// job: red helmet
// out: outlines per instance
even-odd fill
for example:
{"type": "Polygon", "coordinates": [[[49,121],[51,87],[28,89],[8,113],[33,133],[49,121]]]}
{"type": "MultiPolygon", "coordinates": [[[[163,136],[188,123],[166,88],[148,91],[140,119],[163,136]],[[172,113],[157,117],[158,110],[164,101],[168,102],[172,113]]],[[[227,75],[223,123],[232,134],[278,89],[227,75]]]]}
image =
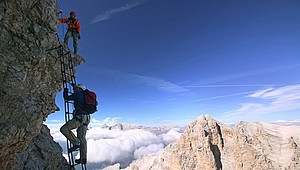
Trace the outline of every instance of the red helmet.
{"type": "Polygon", "coordinates": [[[70,15],[74,15],[76,18],[76,12],[75,11],[71,11],[70,14],[70,15]]]}

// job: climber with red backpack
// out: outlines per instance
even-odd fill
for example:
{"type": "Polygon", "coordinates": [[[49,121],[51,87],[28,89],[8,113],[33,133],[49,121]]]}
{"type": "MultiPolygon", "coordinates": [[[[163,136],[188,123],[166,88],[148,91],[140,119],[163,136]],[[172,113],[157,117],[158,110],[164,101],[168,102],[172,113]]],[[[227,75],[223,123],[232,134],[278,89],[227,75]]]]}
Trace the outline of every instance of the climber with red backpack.
{"type": "Polygon", "coordinates": [[[68,47],[68,41],[71,36],[73,38],[73,42],[74,52],[76,55],[78,51],[78,39],[80,39],[80,24],[78,20],[76,18],[76,13],[73,11],[70,12],[70,17],[68,18],[59,18],[60,23],[66,23],[68,26],[68,28],[64,38],[64,42],[68,47]]]}
{"type": "Polygon", "coordinates": [[[73,147],[70,148],[69,151],[70,152],[76,151],[79,147],[80,149],[80,158],[75,160],[76,163],[86,164],[87,160],[87,144],[86,137],[87,127],[90,122],[90,114],[91,114],[97,111],[97,106],[98,102],[97,101],[96,94],[93,92],[88,90],[85,86],[81,84],[78,84],[73,86],[74,91],[75,92],[70,95],[68,93],[68,89],[66,88],[64,89],[63,96],[65,100],[70,100],[74,101],[74,107],[75,109],[73,113],[73,118],[64,124],[60,129],[61,133],[72,143],[73,147]],[[72,130],[77,128],[77,138],[72,131],[72,130]]]}

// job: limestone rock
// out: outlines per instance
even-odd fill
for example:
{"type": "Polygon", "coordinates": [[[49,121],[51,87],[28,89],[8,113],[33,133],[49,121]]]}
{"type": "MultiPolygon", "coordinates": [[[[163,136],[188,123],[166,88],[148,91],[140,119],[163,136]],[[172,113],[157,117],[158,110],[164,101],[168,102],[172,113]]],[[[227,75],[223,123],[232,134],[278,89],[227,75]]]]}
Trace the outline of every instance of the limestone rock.
{"type": "Polygon", "coordinates": [[[168,146],[161,154],[149,156],[145,156],[131,164],[126,170],[167,170],[196,170],[203,169],[210,170],[221,169],[225,170],[272,169],[278,170],[285,169],[291,169],[293,170],[300,169],[300,126],[281,126],[265,123],[258,123],[241,122],[234,128],[228,126],[216,121],[208,115],[203,115],[189,125],[178,141],[168,146]]]}
{"type": "Polygon", "coordinates": [[[120,168],[120,164],[119,163],[105,168],[102,170],[119,170],[120,168]]]}
{"type": "Polygon", "coordinates": [[[68,164],[66,160],[61,156],[62,152],[62,148],[60,147],[58,143],[54,142],[53,139],[50,134],[50,130],[46,127],[48,126],[43,125],[40,134],[33,138],[31,142],[23,152],[14,156],[14,162],[11,162],[8,166],[9,169],[35,170],[39,170],[41,169],[48,170],[52,170],[54,169],[59,170],[59,169],[63,170],[68,169],[68,164]]]}
{"type": "MultiPolygon", "coordinates": [[[[41,132],[42,123],[50,113],[54,112],[58,109],[55,103],[55,97],[57,93],[62,87],[60,67],[57,50],[48,51],[46,50],[60,45],[55,33],[56,27],[58,26],[56,0],[25,0],[1,0],[0,3],[0,102],[0,165],[1,169],[6,169],[7,164],[11,161],[16,154],[21,152],[28,146],[32,139],[41,132]]],[[[73,56],[76,65],[83,61],[79,56],[73,56]]]]}

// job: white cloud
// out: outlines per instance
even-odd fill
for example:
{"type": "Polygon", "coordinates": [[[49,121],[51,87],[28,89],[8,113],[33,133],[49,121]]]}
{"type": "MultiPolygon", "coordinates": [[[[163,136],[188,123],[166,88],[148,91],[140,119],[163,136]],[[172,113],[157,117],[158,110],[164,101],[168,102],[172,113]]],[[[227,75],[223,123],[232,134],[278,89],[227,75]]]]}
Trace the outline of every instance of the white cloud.
{"type": "Polygon", "coordinates": [[[201,84],[210,84],[222,82],[226,81],[231,80],[239,79],[247,77],[259,75],[276,72],[280,71],[285,70],[296,68],[298,68],[300,65],[300,64],[295,64],[293,65],[288,65],[276,67],[270,68],[266,68],[258,70],[252,70],[247,72],[243,72],[234,74],[224,75],[217,77],[210,78],[205,80],[202,80],[198,83],[201,84]]]}
{"type": "Polygon", "coordinates": [[[107,117],[102,120],[99,120],[95,118],[92,118],[90,122],[90,126],[111,126],[122,122],[119,122],[123,119],[120,117],[107,117]]]}
{"type": "Polygon", "coordinates": [[[162,91],[173,93],[185,92],[189,91],[189,90],[183,87],[170,82],[166,81],[165,80],[153,77],[139,75],[133,74],[127,74],[128,77],[133,79],[142,84],[144,84],[148,86],[156,88],[162,91]]]}
{"type": "Polygon", "coordinates": [[[230,113],[229,116],[236,115],[250,115],[265,114],[293,110],[300,109],[300,85],[289,85],[291,86],[286,86],[278,88],[270,88],[262,90],[257,91],[247,96],[252,98],[259,99],[262,101],[258,103],[251,102],[245,103],[243,103],[241,107],[235,111],[230,113]]]}
{"type": "Polygon", "coordinates": [[[273,90],[275,88],[268,88],[266,89],[257,91],[254,93],[248,96],[251,97],[255,98],[258,97],[265,95],[264,94],[269,92],[273,90]]]}
{"type": "Polygon", "coordinates": [[[51,119],[53,120],[47,120],[47,122],[52,123],[61,123],[63,121],[59,120],[51,119]]]}
{"type": "Polygon", "coordinates": [[[168,132],[166,134],[162,134],[161,137],[162,137],[164,142],[165,142],[165,145],[169,145],[168,144],[173,142],[177,140],[181,136],[180,129],[175,128],[173,129],[172,129],[168,132]]]}
{"type": "Polygon", "coordinates": [[[151,144],[147,146],[143,146],[141,147],[136,150],[135,150],[134,154],[134,158],[137,159],[141,158],[144,155],[148,154],[157,153],[163,150],[164,146],[162,143],[158,143],[160,144],[151,144]]]}
{"type": "Polygon", "coordinates": [[[289,86],[285,86],[277,89],[270,88],[270,89],[263,90],[263,92],[259,91],[249,96],[250,97],[255,97],[265,99],[275,99],[279,101],[284,101],[288,100],[290,101],[299,100],[300,96],[300,85],[293,85],[289,86]]]}
{"type": "Polygon", "coordinates": [[[112,117],[108,117],[104,119],[102,123],[108,125],[109,126],[119,123],[119,122],[121,119],[121,117],[117,117],[111,118],[112,117]]]}
{"type": "Polygon", "coordinates": [[[182,87],[189,88],[225,88],[230,87],[228,88],[235,87],[261,87],[276,86],[282,86],[282,83],[281,85],[277,84],[276,85],[274,84],[269,85],[271,84],[215,84],[213,85],[192,85],[184,86],[182,87]]]}
{"type": "MultiPolygon", "coordinates": [[[[48,121],[44,123],[48,126],[49,130],[50,128],[50,132],[51,134],[55,134],[59,132],[60,132],[60,129],[63,124],[65,124],[61,121],[58,123],[51,123],[53,122],[46,120],[48,121]]],[[[56,137],[52,135],[54,138],[56,137]]]]}
{"type": "Polygon", "coordinates": [[[95,17],[94,18],[90,23],[91,24],[95,24],[95,23],[110,19],[113,15],[118,13],[126,11],[142,4],[147,0],[137,0],[133,2],[117,8],[110,9],[100,14],[95,17]]]}
{"type": "Polygon", "coordinates": [[[141,84],[145,86],[152,87],[158,89],[158,90],[170,93],[177,93],[186,92],[190,91],[188,89],[176,84],[159,78],[141,75],[128,73],[119,71],[111,70],[98,70],[98,72],[102,74],[106,74],[110,76],[110,77],[114,77],[117,79],[123,79],[128,82],[132,82],[137,84],[141,84]]]}
{"type": "MultiPolygon", "coordinates": [[[[141,129],[119,130],[116,129],[112,130],[106,129],[99,127],[90,127],[88,131],[86,136],[88,145],[88,162],[87,167],[91,166],[92,169],[100,169],[105,167],[116,163],[120,163],[122,167],[126,167],[134,160],[141,157],[145,154],[151,154],[161,152],[163,149],[165,147],[172,142],[177,141],[181,134],[183,130],[180,128],[163,127],[159,128],[153,127],[149,127],[152,131],[141,129]],[[155,130],[160,129],[160,132],[155,130]]],[[[48,125],[49,128],[54,128],[54,130],[51,129],[51,133],[55,140],[60,144],[64,151],[64,154],[66,154],[66,138],[57,130],[57,126],[48,125]]],[[[108,118],[105,120],[113,120],[113,118],[108,118]]],[[[78,157],[78,153],[74,156],[78,157]]]]}
{"type": "Polygon", "coordinates": [[[98,163],[105,162],[109,162],[112,164],[116,163],[120,163],[124,166],[128,165],[134,158],[134,152],[139,149],[143,147],[147,147],[154,144],[162,144],[163,146],[161,139],[153,133],[144,130],[138,129],[130,130],[126,131],[116,130],[112,130],[97,128],[93,128],[87,133],[88,147],[88,156],[89,162],[98,163]],[[101,155],[98,153],[101,152],[101,155]]]}
{"type": "Polygon", "coordinates": [[[279,120],[270,122],[271,123],[284,126],[300,126],[300,120],[279,120]]]}
{"type": "Polygon", "coordinates": [[[206,98],[204,98],[193,100],[195,102],[207,100],[217,99],[222,98],[224,98],[236,96],[248,94],[250,94],[256,91],[246,91],[248,92],[232,93],[234,94],[222,95],[214,96],[206,98]]]}

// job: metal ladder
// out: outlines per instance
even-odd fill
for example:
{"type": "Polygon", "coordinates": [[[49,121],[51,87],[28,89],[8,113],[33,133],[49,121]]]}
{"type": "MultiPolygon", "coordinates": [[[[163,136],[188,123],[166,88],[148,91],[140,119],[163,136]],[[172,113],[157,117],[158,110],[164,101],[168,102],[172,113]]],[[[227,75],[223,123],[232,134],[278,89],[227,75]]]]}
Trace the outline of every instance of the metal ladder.
{"type": "MultiPolygon", "coordinates": [[[[74,63],[72,59],[72,55],[69,49],[63,45],[62,45],[60,41],[60,45],[57,47],[50,49],[49,49],[45,51],[57,50],[59,57],[61,65],[61,72],[62,76],[63,88],[68,88],[68,93],[70,94],[74,92],[73,90],[73,86],[76,85],[76,80],[74,67],[74,63]]],[[[73,153],[74,152],[80,151],[80,149],[75,151],[69,151],[72,146],[71,142],[67,139],[67,148],[69,164],[69,169],[71,170],[75,170],[75,166],[80,165],[82,170],[86,170],[86,164],[79,164],[75,163],[75,157],[73,153]]],[[[74,101],[64,100],[65,118],[65,122],[67,122],[73,118],[74,105],[74,101]]]]}

